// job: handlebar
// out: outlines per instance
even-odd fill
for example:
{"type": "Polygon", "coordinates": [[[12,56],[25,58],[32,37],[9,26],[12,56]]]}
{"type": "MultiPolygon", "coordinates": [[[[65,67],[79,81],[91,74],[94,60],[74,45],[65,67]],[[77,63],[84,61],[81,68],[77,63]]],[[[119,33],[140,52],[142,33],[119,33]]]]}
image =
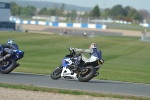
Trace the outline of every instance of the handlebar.
{"type": "Polygon", "coordinates": [[[74,56],[76,53],[74,48],[70,47],[68,48],[70,52],[70,55],[74,56]]]}

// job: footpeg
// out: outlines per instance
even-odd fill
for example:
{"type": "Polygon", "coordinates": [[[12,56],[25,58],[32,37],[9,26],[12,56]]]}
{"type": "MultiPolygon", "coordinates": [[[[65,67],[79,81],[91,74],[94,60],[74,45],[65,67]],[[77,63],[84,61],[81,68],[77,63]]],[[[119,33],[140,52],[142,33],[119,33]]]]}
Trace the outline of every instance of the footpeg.
{"type": "Polygon", "coordinates": [[[99,72],[96,72],[94,77],[98,76],[99,74],[99,72]]]}

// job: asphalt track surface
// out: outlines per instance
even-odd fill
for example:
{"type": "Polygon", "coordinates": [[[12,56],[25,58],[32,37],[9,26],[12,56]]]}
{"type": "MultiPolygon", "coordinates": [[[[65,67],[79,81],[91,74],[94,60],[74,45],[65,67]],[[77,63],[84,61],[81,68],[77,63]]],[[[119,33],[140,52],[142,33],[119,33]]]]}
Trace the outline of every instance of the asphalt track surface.
{"type": "Polygon", "coordinates": [[[36,31],[38,30],[30,30],[33,31],[37,32],[35,31],[40,32],[46,32],[57,33],[61,34],[60,33],[64,34],[64,30],[66,30],[67,34],[64,35],[80,36],[83,36],[83,34],[81,33],[86,32],[86,35],[89,36],[93,35],[96,36],[100,35],[103,36],[122,36],[124,35],[120,32],[106,32],[101,30],[101,31],[88,30],[81,28],[83,29],[72,29],[58,28],[45,28],[45,29],[38,31],[40,30],[36,31]]]}
{"type": "Polygon", "coordinates": [[[61,78],[57,80],[52,80],[50,77],[50,75],[40,75],[24,73],[13,73],[13,72],[9,74],[0,74],[0,83],[17,84],[31,85],[41,87],[55,88],[66,89],[76,90],[87,91],[97,92],[106,93],[119,94],[128,95],[141,96],[150,97],[150,85],[146,84],[140,84],[124,82],[113,81],[101,80],[94,80],[94,79],[88,82],[79,82],[78,80],[74,79],[65,79],[61,78]]]}
{"type": "MultiPolygon", "coordinates": [[[[93,32],[94,34],[95,35],[99,35],[108,36],[112,35],[110,36],[122,36],[122,33],[112,32],[96,31],[90,30],[83,30],[85,29],[81,30],[69,29],[66,29],[67,34],[66,35],[80,36],[82,36],[82,33],[85,32],[86,32],[87,36],[91,36],[93,32]]],[[[54,28],[56,29],[48,28],[41,31],[47,32],[60,33],[64,33],[64,30],[62,29],[58,29],[54,28]]]]}

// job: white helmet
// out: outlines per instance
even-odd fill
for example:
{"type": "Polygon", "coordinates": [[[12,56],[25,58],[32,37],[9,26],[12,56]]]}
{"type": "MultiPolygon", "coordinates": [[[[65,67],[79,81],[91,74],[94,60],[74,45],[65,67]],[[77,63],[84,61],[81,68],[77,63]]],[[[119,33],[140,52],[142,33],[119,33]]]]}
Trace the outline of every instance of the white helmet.
{"type": "Polygon", "coordinates": [[[14,39],[9,39],[7,43],[10,44],[14,44],[14,39]]]}
{"type": "Polygon", "coordinates": [[[92,43],[89,48],[91,49],[96,48],[99,46],[95,43],[92,43]]]}

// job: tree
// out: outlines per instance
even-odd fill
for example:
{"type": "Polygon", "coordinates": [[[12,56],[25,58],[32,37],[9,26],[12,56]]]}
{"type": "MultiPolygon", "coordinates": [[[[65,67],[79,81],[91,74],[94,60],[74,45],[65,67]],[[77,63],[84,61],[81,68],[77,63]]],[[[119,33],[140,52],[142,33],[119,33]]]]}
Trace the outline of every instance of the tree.
{"type": "Polygon", "coordinates": [[[41,15],[47,15],[48,13],[48,11],[46,7],[45,7],[41,9],[40,10],[38,14],[41,15]]]}
{"type": "Polygon", "coordinates": [[[113,17],[114,18],[119,15],[123,15],[124,17],[125,13],[125,12],[122,6],[123,5],[117,5],[115,6],[110,10],[109,15],[113,17]]]}
{"type": "Polygon", "coordinates": [[[125,12],[124,15],[127,16],[129,11],[129,10],[133,9],[129,6],[126,6],[124,9],[125,12]]]}
{"type": "Polygon", "coordinates": [[[81,16],[87,18],[89,17],[89,13],[87,12],[86,12],[81,16]]]}
{"type": "Polygon", "coordinates": [[[57,5],[55,5],[54,10],[55,13],[54,16],[59,16],[59,10],[57,5]]]}
{"type": "Polygon", "coordinates": [[[136,13],[135,14],[135,18],[134,19],[139,21],[142,22],[143,18],[138,12],[136,13]]]}
{"type": "Polygon", "coordinates": [[[150,14],[148,10],[142,9],[137,12],[139,12],[139,16],[140,15],[145,19],[147,19],[150,14]]]}
{"type": "Polygon", "coordinates": [[[77,14],[76,10],[72,10],[70,14],[70,17],[75,18],[76,18],[77,14]]]}
{"type": "Polygon", "coordinates": [[[64,14],[65,8],[65,4],[63,3],[60,8],[59,12],[59,16],[62,16],[64,14]]]}
{"type": "Polygon", "coordinates": [[[109,17],[110,8],[106,8],[104,11],[104,15],[105,19],[107,17],[109,17]]]}
{"type": "Polygon", "coordinates": [[[50,15],[55,16],[56,16],[56,10],[55,9],[51,9],[50,14],[50,15]]]}
{"type": "Polygon", "coordinates": [[[100,17],[100,10],[98,5],[96,5],[91,12],[91,17],[96,17],[96,18],[100,17]]]}
{"type": "Polygon", "coordinates": [[[136,20],[141,21],[143,19],[141,15],[140,15],[136,9],[133,8],[128,11],[128,15],[127,16],[133,20],[136,20]]]}
{"type": "Polygon", "coordinates": [[[18,15],[19,10],[19,7],[15,2],[11,2],[10,6],[11,4],[10,9],[11,7],[11,15],[16,16],[14,15],[18,15]]]}
{"type": "Polygon", "coordinates": [[[29,6],[25,7],[22,11],[21,14],[29,16],[31,16],[35,15],[36,11],[36,8],[33,6],[29,6]]]}

